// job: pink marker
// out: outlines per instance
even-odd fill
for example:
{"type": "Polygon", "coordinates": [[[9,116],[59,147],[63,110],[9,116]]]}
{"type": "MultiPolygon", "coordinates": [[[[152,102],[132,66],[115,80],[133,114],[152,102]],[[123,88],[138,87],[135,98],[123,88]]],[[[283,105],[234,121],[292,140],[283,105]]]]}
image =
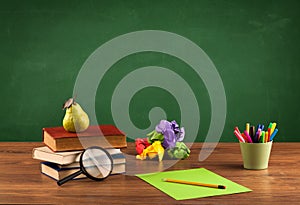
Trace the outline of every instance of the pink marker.
{"type": "Polygon", "coordinates": [[[253,142],[250,136],[249,135],[249,134],[245,129],[244,133],[247,138],[247,139],[249,143],[253,143],[253,142]]]}
{"type": "Polygon", "coordinates": [[[259,141],[261,134],[261,129],[259,128],[256,134],[256,142],[260,142],[259,141]]]}
{"type": "Polygon", "coordinates": [[[239,132],[235,130],[234,133],[236,137],[237,137],[240,142],[245,142],[244,138],[242,137],[240,133],[237,133],[239,132]]]}

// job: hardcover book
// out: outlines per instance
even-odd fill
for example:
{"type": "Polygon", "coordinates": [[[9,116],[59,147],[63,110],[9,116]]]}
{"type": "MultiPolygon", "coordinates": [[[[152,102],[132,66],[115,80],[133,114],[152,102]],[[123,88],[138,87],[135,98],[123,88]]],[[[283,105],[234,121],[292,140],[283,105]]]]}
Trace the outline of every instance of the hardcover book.
{"type": "MultiPolygon", "coordinates": [[[[61,168],[57,166],[57,164],[49,162],[41,162],[41,173],[42,173],[56,180],[59,180],[65,178],[65,177],[70,175],[78,171],[79,170],[79,166],[78,168],[68,169],[61,168]]],[[[83,174],[80,174],[80,175],[74,178],[74,179],[78,179],[85,178],[87,177],[83,174]]]]}
{"type": "Polygon", "coordinates": [[[85,148],[92,146],[99,146],[105,148],[122,148],[127,147],[126,137],[125,133],[124,133],[113,125],[92,125],[86,130],[82,132],[76,133],[68,132],[62,127],[43,128],[43,141],[45,145],[46,145],[55,152],[59,151],[63,151],[82,150],[85,148]]]}
{"type": "MultiPolygon", "coordinates": [[[[51,162],[56,164],[59,166],[65,166],[66,168],[67,164],[70,167],[79,167],[79,162],[82,151],[73,151],[55,152],[50,149],[46,146],[42,146],[44,147],[38,147],[33,149],[32,154],[33,159],[37,159],[39,160],[51,162]]],[[[113,162],[114,164],[125,163],[126,161],[125,157],[121,151],[120,149],[112,148],[107,148],[106,151],[112,156],[113,162]]]]}
{"type": "MultiPolygon", "coordinates": [[[[64,166],[60,166],[57,164],[49,162],[41,162],[41,173],[42,173],[56,180],[59,180],[64,178],[78,171],[80,168],[79,163],[78,166],[70,167],[64,166]]],[[[115,174],[120,174],[125,173],[126,165],[125,163],[121,163],[117,164],[113,164],[112,175],[115,174]]],[[[74,179],[77,179],[85,178],[87,177],[83,174],[81,174],[74,179]]]]}

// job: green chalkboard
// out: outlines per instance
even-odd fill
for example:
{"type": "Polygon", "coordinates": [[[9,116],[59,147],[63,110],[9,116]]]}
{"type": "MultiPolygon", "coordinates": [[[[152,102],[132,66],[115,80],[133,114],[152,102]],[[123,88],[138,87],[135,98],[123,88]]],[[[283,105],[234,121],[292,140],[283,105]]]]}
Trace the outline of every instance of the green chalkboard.
{"type": "MultiPolygon", "coordinates": [[[[261,123],[278,122],[279,132],[276,141],[299,141],[299,135],[296,129],[300,123],[298,107],[300,99],[299,88],[300,60],[299,56],[300,44],[300,24],[299,1],[255,1],[233,0],[226,1],[210,0],[190,1],[186,0],[142,1],[135,0],[127,1],[97,1],[93,0],[77,1],[1,0],[0,15],[0,76],[1,96],[0,141],[41,141],[42,127],[61,126],[64,112],[61,108],[64,101],[75,93],[74,89],[76,81],[83,65],[91,58],[91,54],[104,44],[121,35],[138,31],[153,30],[169,32],[188,39],[202,49],[213,63],[224,87],[226,99],[226,119],[220,141],[226,142],[237,141],[233,134],[233,127],[238,126],[243,130],[246,122],[256,125],[261,123]]],[[[78,100],[82,100],[83,107],[88,107],[92,104],[96,114],[97,122],[103,124],[109,123],[118,124],[112,113],[112,101],[116,87],[125,77],[143,67],[152,66],[166,68],[181,77],[190,88],[197,102],[197,107],[190,107],[191,111],[199,109],[200,123],[185,126],[198,130],[195,141],[204,141],[210,129],[213,109],[211,95],[218,93],[218,89],[209,93],[203,78],[186,62],[167,53],[155,52],[150,50],[130,54],[111,65],[99,82],[94,102],[90,99],[84,99],[85,95],[81,92],[77,93],[78,100]]],[[[122,114],[121,119],[130,121],[139,131],[148,128],[151,124],[149,117],[152,108],[159,107],[165,112],[167,119],[180,121],[183,114],[181,104],[170,90],[150,85],[138,90],[131,98],[127,108],[121,98],[118,104],[120,111],[125,108],[127,115],[122,114]]],[[[185,95],[189,90],[167,79],[162,81],[185,95]]],[[[143,132],[137,132],[128,140],[144,136],[143,132]]],[[[152,80],[144,77],[139,81],[146,82],[152,80]]],[[[219,128],[221,121],[213,125],[219,128]]],[[[118,52],[111,50],[111,56],[118,52]]],[[[187,96],[186,103],[191,103],[187,96]]],[[[182,46],[183,52],[186,46],[182,46]]]]}

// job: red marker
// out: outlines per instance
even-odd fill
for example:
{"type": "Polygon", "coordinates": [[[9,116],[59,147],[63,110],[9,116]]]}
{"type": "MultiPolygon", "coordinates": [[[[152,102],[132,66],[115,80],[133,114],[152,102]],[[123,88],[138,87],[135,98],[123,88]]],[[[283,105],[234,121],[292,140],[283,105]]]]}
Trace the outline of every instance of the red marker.
{"type": "Polygon", "coordinates": [[[245,142],[248,142],[248,140],[244,133],[241,133],[242,137],[244,138],[245,142]]]}

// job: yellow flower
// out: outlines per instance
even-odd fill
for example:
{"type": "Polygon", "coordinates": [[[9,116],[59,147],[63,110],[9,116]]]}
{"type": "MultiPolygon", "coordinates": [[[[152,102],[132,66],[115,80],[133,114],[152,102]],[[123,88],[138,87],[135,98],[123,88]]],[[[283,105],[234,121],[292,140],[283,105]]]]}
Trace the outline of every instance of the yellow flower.
{"type": "Polygon", "coordinates": [[[160,141],[156,141],[154,142],[149,146],[145,149],[143,151],[141,154],[136,156],[136,159],[140,159],[143,160],[147,158],[148,155],[150,159],[151,159],[157,156],[158,154],[159,161],[162,161],[164,154],[164,148],[162,146],[160,141]]]}

